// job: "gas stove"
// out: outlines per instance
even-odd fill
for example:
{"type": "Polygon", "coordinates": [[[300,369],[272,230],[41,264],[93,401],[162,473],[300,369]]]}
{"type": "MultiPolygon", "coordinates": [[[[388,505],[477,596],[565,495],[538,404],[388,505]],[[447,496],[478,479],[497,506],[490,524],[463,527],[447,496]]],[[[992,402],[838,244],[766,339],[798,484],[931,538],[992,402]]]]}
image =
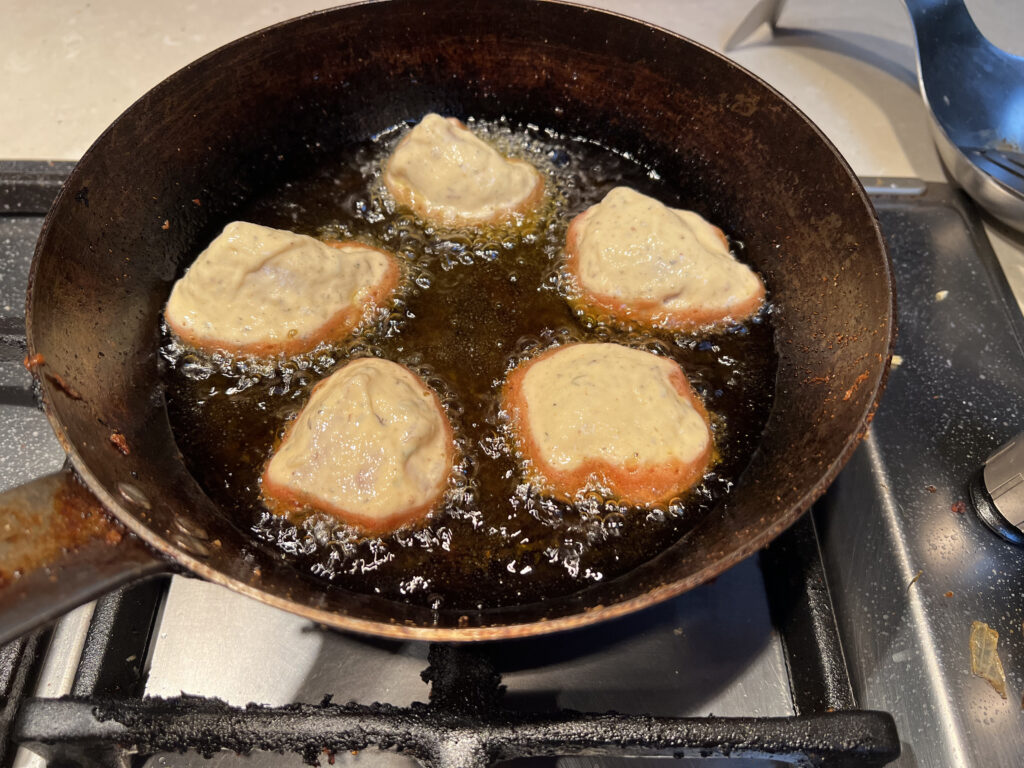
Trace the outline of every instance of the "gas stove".
{"type": "MultiPolygon", "coordinates": [[[[198,580],[173,576],[130,586],[71,613],[55,626],[0,651],[0,766],[128,765],[121,743],[143,752],[131,765],[206,765],[205,751],[222,765],[297,765],[319,758],[351,765],[413,765],[417,754],[428,763],[475,765],[514,755],[561,755],[558,765],[616,765],[623,755],[676,755],[688,760],[727,757],[740,766],[777,764],[938,766],[1014,764],[1024,752],[1024,648],[1021,550],[990,532],[970,509],[966,485],[986,456],[1024,424],[1019,392],[1024,375],[1022,319],[970,204],[946,186],[899,179],[865,179],[888,241],[898,283],[900,334],[888,389],[864,443],[818,506],[767,550],[702,587],[636,615],[556,636],[459,648],[367,638],[331,631],[198,580]],[[998,630],[1008,698],[971,673],[968,639],[975,619],[998,630]],[[319,743],[365,747],[373,730],[406,753],[374,750],[323,754],[319,743]],[[576,711],[622,715],[581,720],[576,711]],[[257,747],[287,750],[239,755],[257,747]]],[[[9,487],[59,467],[64,456],[32,398],[19,337],[27,267],[45,209],[70,164],[0,163],[0,430],[0,486],[9,487]]]]}

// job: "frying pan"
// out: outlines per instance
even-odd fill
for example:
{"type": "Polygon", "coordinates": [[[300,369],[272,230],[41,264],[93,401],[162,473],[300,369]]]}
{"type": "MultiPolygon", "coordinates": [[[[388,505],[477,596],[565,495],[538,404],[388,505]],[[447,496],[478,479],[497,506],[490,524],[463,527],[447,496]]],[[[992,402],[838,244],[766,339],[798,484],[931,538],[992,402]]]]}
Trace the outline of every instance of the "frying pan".
{"type": "Polygon", "coordinates": [[[180,569],[327,625],[385,636],[452,641],[524,636],[581,626],[640,609],[699,585],[768,543],[801,515],[832,480],[862,437],[885,381],[894,333],[892,271],[869,200],[849,168],[817,128],[770,87],[726,59],[672,33],[607,13],[555,2],[463,0],[441,4],[396,0],[312,14],[250,35],[187,66],[145,95],[107,130],[76,166],[46,219],[32,266],[27,307],[28,357],[44,406],[70,461],[66,470],[0,496],[8,532],[0,547],[0,642],[127,580],[164,570],[180,569]],[[623,576],[570,595],[533,603],[465,612],[422,608],[314,583],[230,521],[209,499],[187,470],[172,434],[158,372],[161,311],[175,278],[243,203],[301,167],[312,167],[343,145],[427,112],[535,123],[567,134],[593,137],[650,165],[687,198],[705,201],[711,219],[746,243],[745,254],[772,290],[778,366],[774,403],[759,448],[729,497],[679,542],[623,576]]]}

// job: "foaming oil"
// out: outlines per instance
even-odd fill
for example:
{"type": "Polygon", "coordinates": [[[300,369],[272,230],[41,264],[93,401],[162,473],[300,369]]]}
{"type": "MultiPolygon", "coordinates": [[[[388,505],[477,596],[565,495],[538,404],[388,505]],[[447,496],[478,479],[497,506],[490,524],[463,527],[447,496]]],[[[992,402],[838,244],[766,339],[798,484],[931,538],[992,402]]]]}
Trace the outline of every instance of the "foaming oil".
{"type": "Polygon", "coordinates": [[[430,226],[391,202],[381,184],[381,165],[407,128],[402,125],[351,147],[307,177],[293,179],[249,204],[239,219],[329,239],[358,239],[396,253],[403,262],[404,287],[392,306],[374,316],[354,339],[287,360],[261,361],[195,354],[167,338],[164,349],[167,397],[172,426],[190,470],[209,495],[246,532],[288,556],[300,570],[325,583],[435,608],[472,609],[527,603],[575,591],[625,573],[676,542],[729,492],[756,448],[769,411],[776,365],[769,307],[749,321],[712,332],[685,334],[606,326],[572,312],[561,290],[559,275],[565,234],[571,218],[602,199],[613,186],[628,185],[677,207],[692,207],[651,169],[595,142],[504,122],[469,121],[470,128],[508,154],[530,161],[546,176],[547,201],[536,214],[501,228],[445,230],[430,226]],[[718,460],[697,488],[659,508],[630,508],[591,493],[573,506],[540,496],[526,481],[506,435],[499,400],[501,383],[514,365],[550,347],[574,341],[613,341],[677,360],[711,414],[718,460]],[[370,538],[322,513],[312,512],[288,518],[271,515],[260,502],[260,475],[289,421],[296,417],[314,385],[350,360],[371,355],[393,360],[415,370],[438,394],[453,425],[459,457],[442,505],[425,519],[389,535],[370,538]]]}

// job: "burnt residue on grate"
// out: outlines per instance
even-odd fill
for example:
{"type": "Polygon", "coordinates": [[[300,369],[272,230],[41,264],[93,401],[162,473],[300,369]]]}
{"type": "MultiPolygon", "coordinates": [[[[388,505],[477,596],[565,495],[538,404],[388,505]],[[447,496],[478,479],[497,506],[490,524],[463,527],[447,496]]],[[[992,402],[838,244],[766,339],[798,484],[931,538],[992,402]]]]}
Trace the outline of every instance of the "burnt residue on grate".
{"type": "Polygon", "coordinates": [[[703,757],[755,757],[797,760],[811,766],[883,766],[897,757],[900,749],[891,717],[884,713],[859,711],[790,718],[664,718],[614,714],[588,714],[565,711],[542,717],[503,713],[486,721],[436,710],[422,704],[406,708],[383,705],[292,704],[281,707],[234,707],[215,699],[185,697],[125,700],[37,699],[26,704],[16,738],[44,756],[55,740],[94,752],[109,744],[143,754],[194,751],[208,757],[223,749],[245,754],[255,751],[295,752],[312,766],[340,751],[360,751],[370,747],[394,750],[416,758],[425,766],[478,768],[516,757],[587,755],[703,757]]]}
{"type": "Polygon", "coordinates": [[[882,766],[899,756],[899,742],[891,716],[882,712],[850,711],[789,718],[673,718],[633,715],[581,713],[567,710],[545,715],[515,713],[503,708],[501,678],[483,655],[471,650],[432,645],[429,666],[422,676],[434,684],[430,703],[401,708],[385,704],[334,704],[328,696],[318,704],[235,707],[217,699],[190,696],[117,700],[106,698],[35,699],[25,703],[14,738],[42,754],[56,754],[51,745],[63,744],[61,756],[67,758],[69,744],[83,757],[116,747],[143,754],[195,751],[207,757],[226,749],[243,755],[254,751],[295,752],[311,766],[342,751],[360,751],[372,747],[406,753],[427,767],[477,768],[517,757],[575,755],[713,757],[764,757],[797,760],[812,766],[882,766]]]}

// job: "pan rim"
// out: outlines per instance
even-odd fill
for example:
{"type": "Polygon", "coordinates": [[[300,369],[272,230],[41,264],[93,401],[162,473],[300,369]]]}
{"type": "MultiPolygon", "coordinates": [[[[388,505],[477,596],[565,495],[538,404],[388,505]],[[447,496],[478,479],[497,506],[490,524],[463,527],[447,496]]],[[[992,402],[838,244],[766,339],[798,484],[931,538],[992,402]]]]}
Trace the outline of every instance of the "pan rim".
{"type": "MultiPolygon", "coordinates": [[[[570,7],[585,13],[612,17],[653,30],[684,45],[697,48],[758,84],[802,121],[818,141],[835,157],[843,173],[849,178],[861,206],[870,217],[871,230],[883,257],[885,279],[890,287],[890,301],[884,322],[888,325],[887,356],[873,384],[870,400],[858,420],[860,428],[849,436],[823,474],[787,511],[766,527],[691,576],[656,587],[642,595],[553,618],[542,618],[527,622],[467,627],[437,627],[385,622],[360,618],[307,606],[232,577],[175,546],[131,512],[102,486],[71,441],[65,426],[52,404],[56,397],[55,386],[43,377],[40,383],[45,414],[77,473],[110,513],[153,548],[195,574],[264,603],[333,627],[384,637],[430,641],[478,641],[540,635],[582,627],[636,611],[671,598],[705,582],[762,548],[805,513],[837,476],[865,435],[887,382],[896,336],[896,298],[892,263],[871,201],[853,170],[824,133],[802,111],[763,79],[710,47],[659,26],[622,14],[562,0],[513,0],[523,6],[548,5],[570,7]]],[[[173,80],[229,49],[307,19],[343,13],[353,8],[384,4],[389,0],[370,0],[336,8],[317,11],[279,22],[224,44],[173,73],[136,100],[96,140],[83,155],[56,198],[45,219],[30,268],[26,309],[26,331],[29,355],[36,354],[31,311],[42,250],[56,219],[55,214],[67,194],[72,194],[80,169],[118,124],[143,101],[159,95],[173,80]]]]}

